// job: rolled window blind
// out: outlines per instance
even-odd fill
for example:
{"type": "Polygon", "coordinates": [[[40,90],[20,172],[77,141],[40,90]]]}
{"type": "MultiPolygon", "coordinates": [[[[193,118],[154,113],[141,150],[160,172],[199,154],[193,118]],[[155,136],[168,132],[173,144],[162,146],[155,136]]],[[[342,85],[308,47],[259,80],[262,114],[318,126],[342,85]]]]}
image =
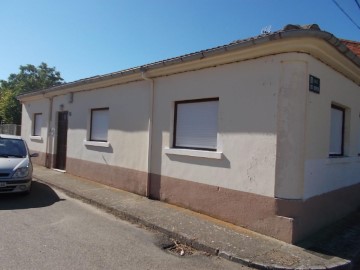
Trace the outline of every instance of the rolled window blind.
{"type": "Polygon", "coordinates": [[[36,136],[41,136],[42,119],[43,118],[41,113],[39,113],[34,115],[34,130],[33,135],[36,136]]]}
{"type": "Polygon", "coordinates": [[[109,114],[109,110],[107,109],[95,109],[90,113],[92,113],[91,118],[91,133],[90,140],[97,141],[107,141],[108,133],[109,118],[108,120],[109,114]]]}
{"type": "Polygon", "coordinates": [[[218,117],[218,100],[214,101],[182,103],[177,103],[176,136],[175,147],[216,150],[217,146],[218,117]]]}
{"type": "Polygon", "coordinates": [[[342,155],[343,153],[343,127],[344,111],[340,109],[332,107],[331,110],[331,120],[330,141],[330,150],[329,154],[332,155],[342,155]]]}

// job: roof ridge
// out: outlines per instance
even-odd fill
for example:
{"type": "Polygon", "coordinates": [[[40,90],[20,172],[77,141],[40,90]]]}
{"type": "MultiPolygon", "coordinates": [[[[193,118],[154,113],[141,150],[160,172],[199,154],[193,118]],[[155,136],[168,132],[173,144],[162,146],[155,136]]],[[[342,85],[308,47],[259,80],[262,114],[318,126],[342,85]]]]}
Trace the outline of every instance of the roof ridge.
{"type": "Polygon", "coordinates": [[[288,24],[283,29],[273,32],[263,34],[231,42],[226,44],[181,55],[130,68],[101,75],[93,76],[89,78],[85,78],[44,89],[24,93],[17,98],[39,93],[43,94],[47,92],[60,90],[65,88],[74,87],[87,83],[91,83],[104,80],[145,72],[149,70],[161,68],[202,59],[208,57],[222,54],[236,50],[239,50],[253,46],[273,41],[284,39],[289,39],[303,37],[309,37],[321,39],[328,43],[360,68],[360,47],[356,41],[347,41],[343,39],[340,39],[328,32],[321,30],[317,24],[299,25],[288,24]]]}

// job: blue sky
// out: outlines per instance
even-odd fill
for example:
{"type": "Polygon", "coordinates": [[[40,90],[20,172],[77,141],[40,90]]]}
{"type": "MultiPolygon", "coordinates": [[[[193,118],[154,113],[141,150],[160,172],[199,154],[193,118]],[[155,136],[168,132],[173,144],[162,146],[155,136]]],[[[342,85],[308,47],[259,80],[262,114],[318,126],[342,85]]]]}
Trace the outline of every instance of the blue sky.
{"type": "MultiPolygon", "coordinates": [[[[43,0],[0,0],[0,79],[7,79],[10,73],[17,73],[20,65],[32,64],[37,65],[44,61],[50,66],[55,66],[66,82],[117,71],[192,52],[225,44],[235,40],[259,35],[263,27],[271,25],[271,30],[276,31],[288,24],[304,24],[317,23],[323,30],[333,33],[336,37],[360,41],[360,31],[338,8],[332,0],[157,0],[63,0],[59,1],[43,0]]],[[[360,9],[354,0],[336,0],[358,25],[360,25],[360,9]]]]}

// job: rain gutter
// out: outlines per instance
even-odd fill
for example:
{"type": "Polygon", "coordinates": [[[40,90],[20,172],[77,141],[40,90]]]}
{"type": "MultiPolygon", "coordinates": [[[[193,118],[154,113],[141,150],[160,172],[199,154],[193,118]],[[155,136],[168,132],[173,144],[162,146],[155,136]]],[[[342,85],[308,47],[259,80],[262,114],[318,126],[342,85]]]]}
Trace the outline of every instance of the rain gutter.
{"type": "Polygon", "coordinates": [[[64,84],[43,90],[24,94],[18,97],[20,100],[24,98],[37,95],[40,93],[46,93],[47,96],[56,95],[57,91],[102,81],[124,77],[131,75],[138,74],[141,76],[144,70],[149,71],[184,63],[191,62],[197,60],[201,60],[205,58],[221,55],[230,52],[240,50],[254,46],[263,44],[282,39],[303,38],[317,38],[323,40],[332,46],[357,66],[360,68],[360,58],[356,55],[344,44],[340,40],[330,33],[316,30],[295,29],[297,30],[280,31],[265,35],[258,36],[253,38],[236,41],[229,44],[197,52],[152,63],[145,65],[108,74],[84,79],[64,84]]]}
{"type": "Polygon", "coordinates": [[[148,126],[148,142],[147,169],[147,178],[146,193],[146,197],[150,198],[151,180],[151,174],[152,170],[151,166],[152,146],[152,137],[153,127],[153,123],[154,95],[154,90],[155,92],[154,83],[154,79],[147,77],[146,72],[142,70],[141,76],[144,80],[149,81],[151,86],[150,91],[149,113],[148,126]]]}

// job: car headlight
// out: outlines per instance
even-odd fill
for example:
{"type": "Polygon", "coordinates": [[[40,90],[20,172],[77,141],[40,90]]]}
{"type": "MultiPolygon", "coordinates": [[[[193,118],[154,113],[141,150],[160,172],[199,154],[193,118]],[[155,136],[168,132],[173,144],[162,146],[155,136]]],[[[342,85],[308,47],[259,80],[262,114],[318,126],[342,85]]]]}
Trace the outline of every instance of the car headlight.
{"type": "Polygon", "coordinates": [[[13,178],[22,178],[28,176],[29,172],[29,168],[27,167],[20,167],[22,168],[18,168],[15,172],[13,176],[13,178]]]}

